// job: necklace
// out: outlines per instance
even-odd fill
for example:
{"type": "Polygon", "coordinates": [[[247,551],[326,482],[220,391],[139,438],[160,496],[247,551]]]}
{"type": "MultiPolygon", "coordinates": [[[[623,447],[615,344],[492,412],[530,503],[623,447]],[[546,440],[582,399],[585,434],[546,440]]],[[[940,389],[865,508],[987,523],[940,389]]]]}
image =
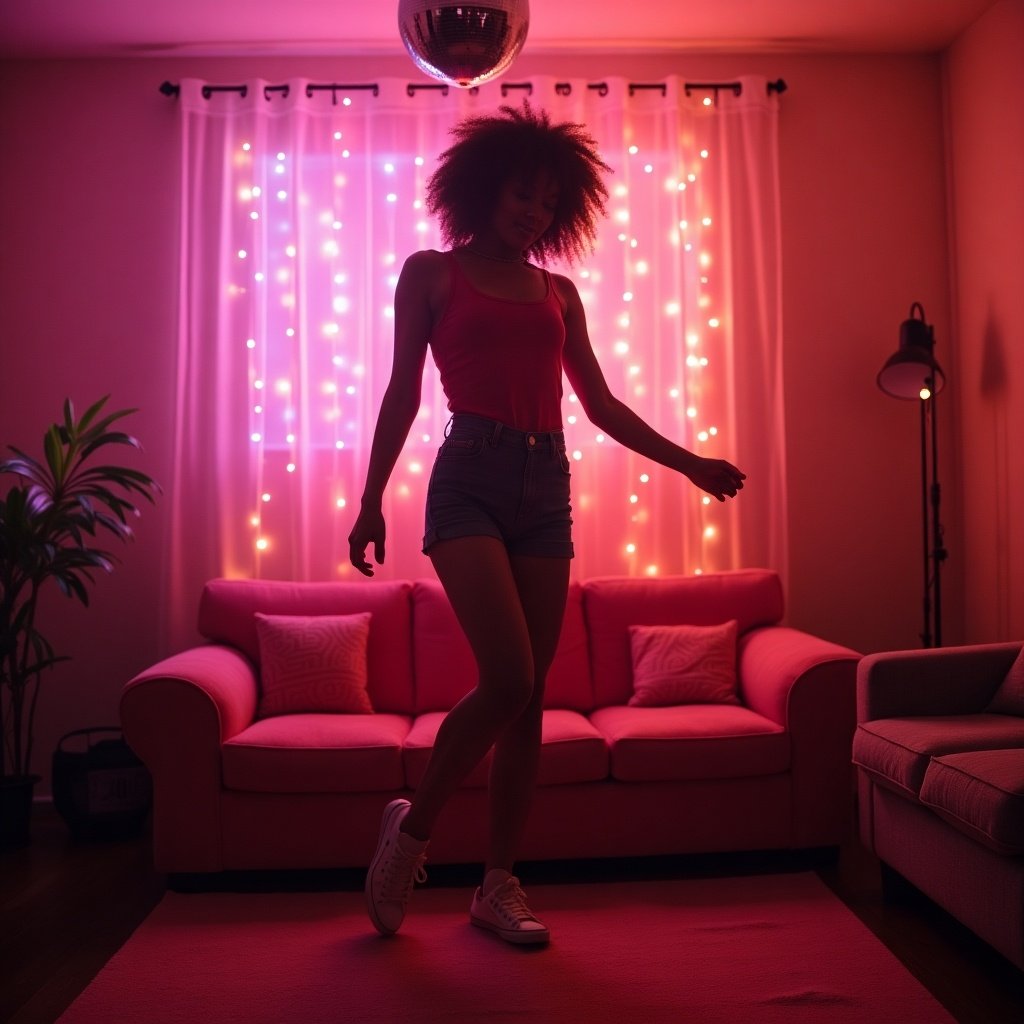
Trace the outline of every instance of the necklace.
{"type": "Polygon", "coordinates": [[[517,257],[507,257],[490,254],[477,249],[469,244],[463,247],[468,251],[479,257],[493,261],[510,264],[519,264],[527,262],[525,255],[521,255],[517,257]]]}

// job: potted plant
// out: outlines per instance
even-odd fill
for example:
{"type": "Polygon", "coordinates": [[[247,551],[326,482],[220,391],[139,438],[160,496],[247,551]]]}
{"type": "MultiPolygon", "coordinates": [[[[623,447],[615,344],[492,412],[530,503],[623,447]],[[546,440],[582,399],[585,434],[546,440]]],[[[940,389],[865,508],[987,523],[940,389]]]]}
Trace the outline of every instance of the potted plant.
{"type": "Polygon", "coordinates": [[[65,595],[88,605],[94,570],[113,571],[114,555],[95,545],[102,530],[125,542],[133,536],[128,519],[140,513],[130,499],[139,493],[152,503],[159,488],[149,476],[138,470],[111,464],[93,465],[93,456],[112,445],[141,447],[134,437],[113,428],[115,422],[136,410],[123,410],[101,415],[108,396],[95,403],[77,421],[71,400],[64,401],[63,422],[52,424],[44,435],[42,462],[9,445],[13,456],[0,459],[0,474],[11,474],[19,478],[0,499],[0,754],[0,841],[9,845],[27,841],[33,788],[39,777],[31,772],[33,729],[43,671],[67,657],[58,655],[40,630],[38,620],[40,591],[52,580],[65,595]]]}

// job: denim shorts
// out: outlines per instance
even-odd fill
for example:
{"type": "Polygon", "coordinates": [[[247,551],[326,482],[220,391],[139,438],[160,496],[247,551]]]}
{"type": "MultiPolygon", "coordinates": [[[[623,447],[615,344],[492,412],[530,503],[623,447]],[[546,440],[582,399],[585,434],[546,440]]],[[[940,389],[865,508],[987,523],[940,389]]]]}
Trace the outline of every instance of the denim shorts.
{"type": "Polygon", "coordinates": [[[574,553],[571,535],[570,466],[562,431],[521,431],[473,414],[456,413],[452,418],[432,470],[427,493],[425,516],[424,554],[438,541],[471,536],[490,536],[502,541],[510,554],[572,558],[574,553]]]}

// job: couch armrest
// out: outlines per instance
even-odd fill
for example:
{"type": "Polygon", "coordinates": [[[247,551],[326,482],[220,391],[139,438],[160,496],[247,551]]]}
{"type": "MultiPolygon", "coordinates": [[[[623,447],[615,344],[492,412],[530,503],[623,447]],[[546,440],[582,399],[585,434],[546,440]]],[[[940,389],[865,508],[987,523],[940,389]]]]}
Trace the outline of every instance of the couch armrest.
{"type": "Polygon", "coordinates": [[[801,631],[785,627],[767,627],[746,633],[739,641],[739,681],[743,704],[786,728],[791,743],[792,831],[795,846],[837,845],[850,831],[854,782],[851,757],[855,717],[856,668],[861,656],[855,651],[801,631]]]}
{"type": "MultiPolygon", "coordinates": [[[[861,656],[853,650],[801,631],[787,627],[774,626],[753,630],[739,638],[738,673],[741,697],[747,707],[789,729],[794,724],[789,721],[793,712],[793,694],[796,687],[805,688],[812,676],[830,679],[831,683],[817,682],[818,686],[849,685],[848,699],[852,724],[853,687],[856,665],[861,656]],[[832,666],[839,668],[837,674],[827,671],[832,666]]],[[[823,703],[831,703],[830,694],[822,693],[823,703]]]]}
{"type": "Polygon", "coordinates": [[[991,644],[875,653],[867,656],[859,664],[857,676],[857,721],[920,715],[950,715],[981,712],[995,693],[1021,648],[1021,642],[991,644]]]}
{"type": "Polygon", "coordinates": [[[210,645],[179,653],[147,669],[127,683],[120,698],[120,717],[126,740],[152,774],[154,790],[154,856],[158,870],[171,872],[216,871],[222,869],[220,800],[222,787],[222,743],[248,726],[254,719],[257,700],[257,679],[251,662],[240,652],[227,646],[210,645]]]}

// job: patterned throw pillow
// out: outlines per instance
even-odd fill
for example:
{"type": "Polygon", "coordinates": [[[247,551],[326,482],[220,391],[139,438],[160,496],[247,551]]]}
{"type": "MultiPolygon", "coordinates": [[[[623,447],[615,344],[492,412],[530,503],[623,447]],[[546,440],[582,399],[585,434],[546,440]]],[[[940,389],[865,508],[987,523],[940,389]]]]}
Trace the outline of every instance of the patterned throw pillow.
{"type": "Polygon", "coordinates": [[[259,642],[261,689],[258,717],[307,712],[372,713],[373,709],[367,693],[367,645],[371,613],[366,612],[357,614],[308,616],[255,614],[259,642]]]}
{"type": "Polygon", "coordinates": [[[986,710],[990,712],[1019,716],[1024,716],[1024,646],[1022,648],[996,693],[993,697],[986,710]]]}
{"type": "Polygon", "coordinates": [[[629,701],[630,706],[662,706],[697,703],[739,704],[737,689],[736,654],[738,626],[736,619],[716,626],[673,625],[669,626],[629,626],[632,657],[634,694],[629,701]]]}

